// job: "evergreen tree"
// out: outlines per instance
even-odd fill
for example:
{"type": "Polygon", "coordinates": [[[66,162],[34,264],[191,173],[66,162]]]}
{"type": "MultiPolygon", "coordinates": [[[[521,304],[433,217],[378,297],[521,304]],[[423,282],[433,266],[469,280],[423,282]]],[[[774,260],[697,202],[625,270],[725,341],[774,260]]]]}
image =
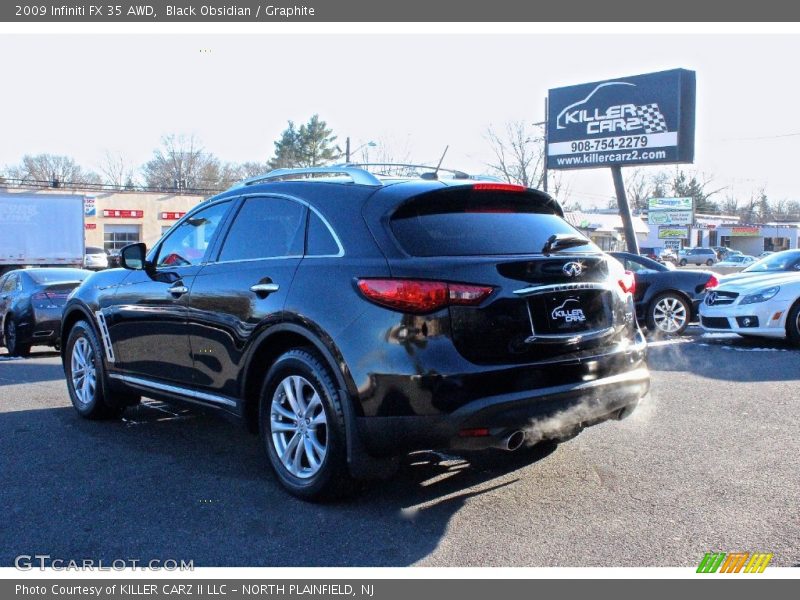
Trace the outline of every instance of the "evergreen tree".
{"type": "Polygon", "coordinates": [[[315,114],[309,120],[298,129],[293,122],[289,120],[287,129],[282,132],[280,139],[275,142],[275,154],[269,162],[270,168],[314,167],[323,166],[341,157],[341,150],[334,144],[337,138],[324,121],[320,120],[319,115],[315,114]]]}

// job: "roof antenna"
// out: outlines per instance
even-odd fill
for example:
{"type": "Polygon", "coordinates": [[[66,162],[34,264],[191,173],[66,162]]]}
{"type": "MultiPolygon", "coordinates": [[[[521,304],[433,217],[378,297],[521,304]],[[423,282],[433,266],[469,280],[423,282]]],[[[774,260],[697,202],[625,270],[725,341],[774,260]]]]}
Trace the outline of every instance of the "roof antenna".
{"type": "Polygon", "coordinates": [[[423,179],[427,179],[438,180],[438,172],[445,157],[449,148],[449,145],[447,145],[433,173],[424,173],[419,176],[423,179]]]}

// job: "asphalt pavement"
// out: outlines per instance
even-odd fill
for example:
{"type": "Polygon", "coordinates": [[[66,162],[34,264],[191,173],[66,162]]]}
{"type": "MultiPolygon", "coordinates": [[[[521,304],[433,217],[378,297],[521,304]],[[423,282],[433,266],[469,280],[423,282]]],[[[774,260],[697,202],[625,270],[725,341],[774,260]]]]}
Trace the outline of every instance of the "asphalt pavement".
{"type": "Polygon", "coordinates": [[[779,341],[747,340],[725,335],[702,336],[696,327],[687,336],[651,345],[652,395],[628,420],[603,423],[560,445],[546,444],[515,452],[466,457],[422,453],[410,456],[394,479],[367,487],[353,499],[328,506],[303,503],[284,492],[271,473],[257,437],[222,419],[148,400],[117,422],[91,422],[80,419],[70,405],[58,356],[41,347],[28,359],[11,359],[0,351],[0,566],[11,566],[18,554],[41,554],[64,559],[181,559],[207,566],[695,566],[707,551],[772,551],[773,565],[788,566],[800,564],[800,352],[779,341]]]}

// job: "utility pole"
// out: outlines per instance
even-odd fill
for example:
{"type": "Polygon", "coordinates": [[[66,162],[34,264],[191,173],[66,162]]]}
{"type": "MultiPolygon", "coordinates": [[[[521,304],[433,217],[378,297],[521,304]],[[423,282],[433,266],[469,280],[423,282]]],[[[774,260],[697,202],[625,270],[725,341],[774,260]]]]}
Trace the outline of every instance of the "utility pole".
{"type": "Polygon", "coordinates": [[[627,248],[628,252],[639,255],[638,241],[636,237],[633,225],[631,211],[627,199],[620,165],[615,165],[610,167],[616,193],[618,206],[621,218],[622,218],[627,248]]]}
{"type": "Polygon", "coordinates": [[[345,161],[346,163],[350,163],[350,139],[349,135],[346,139],[345,161]]]}

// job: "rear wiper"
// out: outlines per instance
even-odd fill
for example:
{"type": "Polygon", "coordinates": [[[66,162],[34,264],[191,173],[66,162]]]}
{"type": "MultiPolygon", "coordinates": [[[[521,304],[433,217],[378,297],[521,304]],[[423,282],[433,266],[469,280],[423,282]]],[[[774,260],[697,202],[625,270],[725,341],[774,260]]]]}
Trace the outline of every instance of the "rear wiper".
{"type": "Polygon", "coordinates": [[[586,239],[569,234],[553,234],[548,239],[542,248],[541,252],[545,255],[548,255],[553,252],[573,247],[585,245],[588,241],[586,239]]]}

